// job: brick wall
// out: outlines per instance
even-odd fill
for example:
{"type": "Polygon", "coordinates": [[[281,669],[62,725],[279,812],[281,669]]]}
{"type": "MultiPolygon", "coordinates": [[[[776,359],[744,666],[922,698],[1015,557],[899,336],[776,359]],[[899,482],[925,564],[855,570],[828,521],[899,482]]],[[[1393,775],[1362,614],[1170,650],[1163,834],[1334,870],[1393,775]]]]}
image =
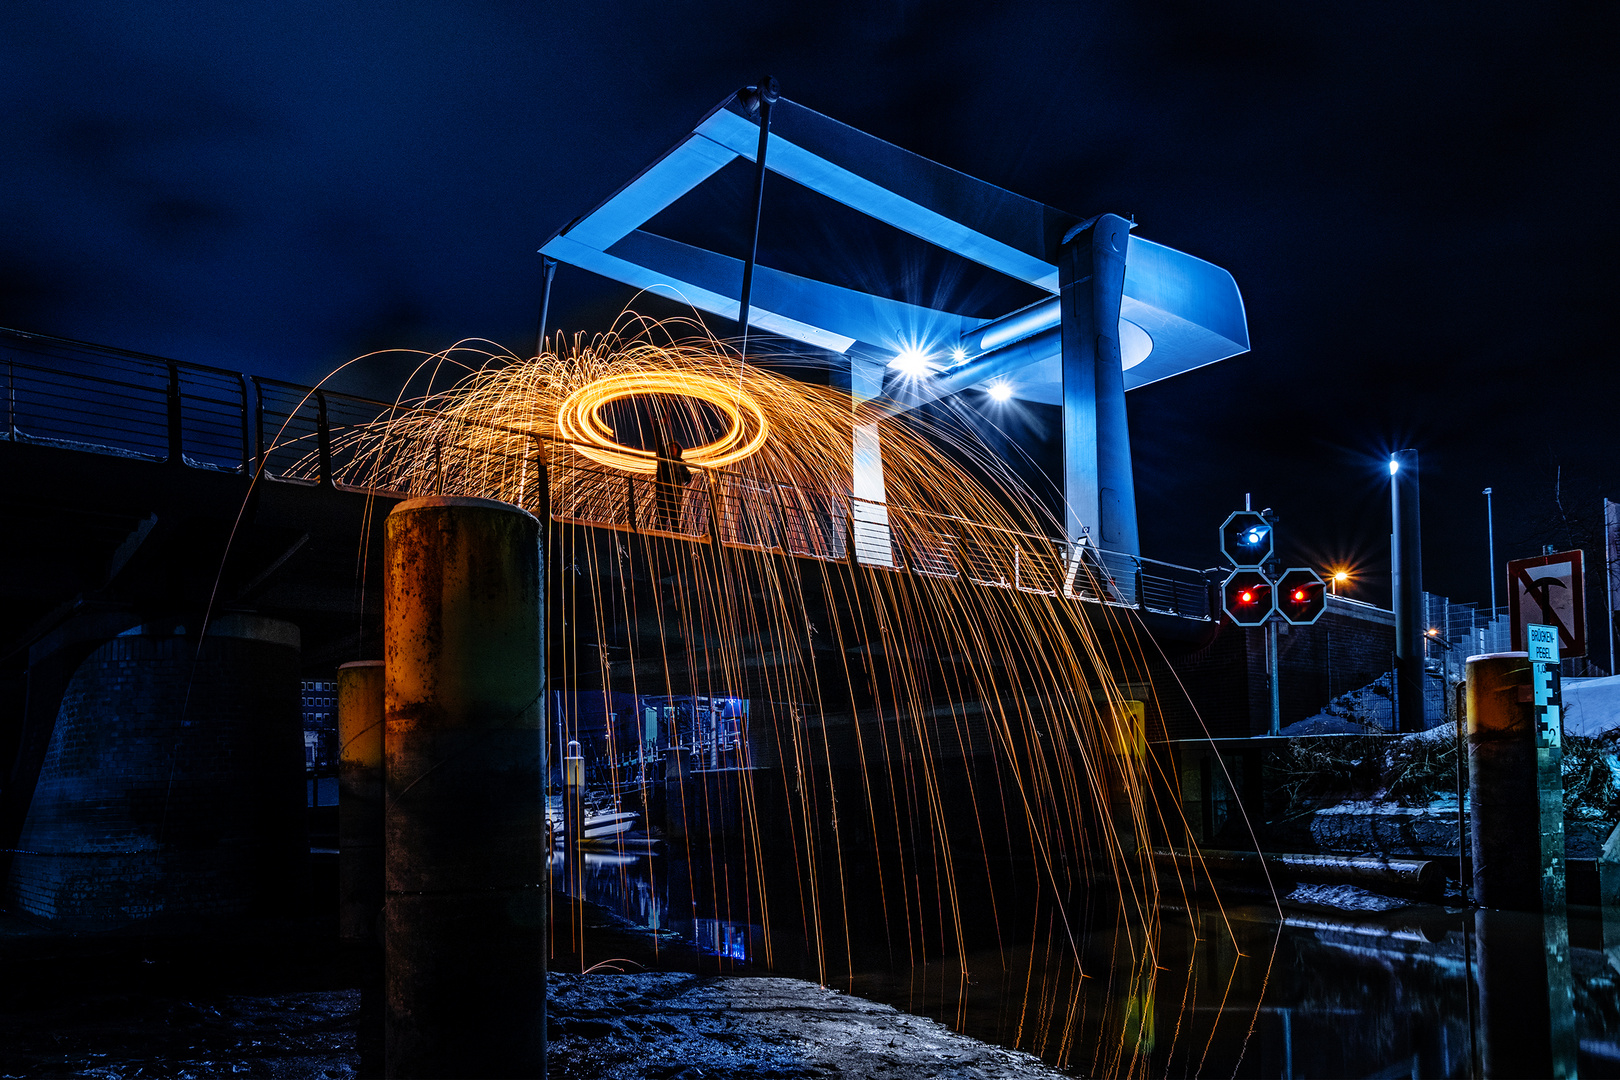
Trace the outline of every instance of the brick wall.
{"type": "Polygon", "coordinates": [[[142,634],[114,638],[81,662],[65,693],[6,886],[7,904],[32,916],[68,926],[107,927],[162,916],[233,915],[282,907],[303,896],[307,883],[298,651],[285,643],[230,636],[209,636],[194,664],[195,640],[178,635],[142,634]]]}
{"type": "MultiPolygon", "coordinates": [[[[1286,726],[1320,712],[1331,698],[1366,685],[1390,669],[1394,643],[1393,613],[1377,608],[1330,598],[1327,611],[1313,626],[1285,626],[1279,638],[1281,725],[1286,726]]],[[[1264,630],[1224,624],[1212,642],[1199,649],[1171,657],[1169,667],[1186,687],[1190,706],[1171,700],[1164,706],[1166,738],[1241,737],[1266,733],[1269,727],[1269,694],[1267,685],[1264,630]]],[[[1156,678],[1162,696],[1175,698],[1174,679],[1156,678]]]]}

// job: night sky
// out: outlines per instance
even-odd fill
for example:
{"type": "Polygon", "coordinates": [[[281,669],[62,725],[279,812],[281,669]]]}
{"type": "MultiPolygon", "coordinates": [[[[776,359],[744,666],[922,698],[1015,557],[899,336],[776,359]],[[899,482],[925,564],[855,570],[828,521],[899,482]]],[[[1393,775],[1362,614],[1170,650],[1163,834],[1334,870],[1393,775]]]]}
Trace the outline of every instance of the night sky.
{"type": "MultiPolygon", "coordinates": [[[[1387,450],[1411,445],[1422,451],[1426,587],[1461,601],[1485,601],[1488,586],[1482,486],[1494,485],[1499,557],[1539,553],[1542,543],[1586,545],[1589,573],[1603,572],[1596,531],[1601,496],[1619,497],[1615,303],[1615,29],[1612,5],[1350,4],[653,4],[110,2],[10,0],[0,11],[0,324],[310,383],[352,356],[383,347],[439,349],[469,336],[532,352],[541,278],[537,246],[656,157],[728,93],[771,72],[790,99],[957,169],[1077,214],[1134,213],[1141,233],[1232,271],[1246,301],[1254,351],[1130,395],[1144,553],[1193,566],[1215,565],[1214,529],[1247,492],[1278,511],[1289,561],[1357,564],[1364,574],[1353,595],[1387,604],[1387,450]]],[[[551,324],[571,330],[604,330],[631,292],[564,265],[558,272],[551,324]]],[[[384,393],[406,361],[377,361],[346,385],[384,393]]]]}

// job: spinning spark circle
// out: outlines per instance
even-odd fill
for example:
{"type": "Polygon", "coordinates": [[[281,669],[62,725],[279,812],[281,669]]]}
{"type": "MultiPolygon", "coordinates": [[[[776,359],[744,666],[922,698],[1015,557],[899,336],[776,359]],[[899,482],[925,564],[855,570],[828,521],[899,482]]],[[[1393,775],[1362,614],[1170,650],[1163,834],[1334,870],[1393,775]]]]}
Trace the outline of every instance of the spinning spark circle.
{"type": "Polygon", "coordinates": [[[766,440],[770,427],[758,403],[738,386],[698,373],[673,371],[648,371],[617,374],[600,378],[574,391],[562,402],[556,419],[560,436],[575,443],[576,451],[602,465],[627,471],[651,474],[657,469],[654,453],[623,445],[614,439],[612,428],[601,416],[604,407],[615,401],[642,394],[661,394],[692,398],[717,408],[727,418],[728,428],[719,439],[685,453],[684,462],[703,468],[719,468],[739,462],[757,452],[766,440]]]}

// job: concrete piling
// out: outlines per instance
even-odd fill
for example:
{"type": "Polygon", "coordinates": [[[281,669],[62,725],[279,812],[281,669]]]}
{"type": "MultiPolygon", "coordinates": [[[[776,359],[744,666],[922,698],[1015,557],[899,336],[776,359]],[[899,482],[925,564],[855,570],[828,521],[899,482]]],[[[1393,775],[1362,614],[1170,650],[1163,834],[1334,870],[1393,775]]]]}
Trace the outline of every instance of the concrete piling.
{"type": "Polygon", "coordinates": [[[384,676],[383,661],[359,661],[340,666],[337,681],[339,763],[339,937],[348,943],[376,941],[384,901],[384,809],[383,786],[384,676]]]}
{"type": "Polygon", "coordinates": [[[518,507],[485,499],[438,497],[407,500],[389,514],[385,535],[386,1066],[389,1077],[538,1076],[544,1073],[547,854],[543,767],[543,607],[539,521],[518,507]]]}

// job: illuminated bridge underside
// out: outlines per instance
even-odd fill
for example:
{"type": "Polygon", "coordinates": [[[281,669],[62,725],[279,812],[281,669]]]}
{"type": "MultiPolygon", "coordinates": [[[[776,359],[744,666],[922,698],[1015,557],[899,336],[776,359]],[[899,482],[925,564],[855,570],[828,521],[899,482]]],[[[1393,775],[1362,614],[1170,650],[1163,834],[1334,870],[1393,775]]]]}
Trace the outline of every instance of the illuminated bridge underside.
{"type": "MultiPolygon", "coordinates": [[[[1016,397],[1053,404],[1063,403],[1058,294],[1060,247],[1084,222],[1078,217],[973,179],[783,99],[775,103],[767,169],[964,259],[1052,294],[1053,298],[992,320],[973,318],[758,266],[751,297],[750,325],[836,354],[890,358],[907,344],[921,343],[942,360],[959,348],[964,359],[938,373],[938,382],[950,392],[1005,378],[1016,397]]],[[[600,205],[552,237],[540,250],[548,256],[638,288],[665,293],[723,318],[738,319],[742,262],[642,230],[648,221],[736,159],[755,160],[759,126],[734,97],[711,111],[688,136],[600,205]]],[[[1195,257],[1134,235],[1129,238],[1118,330],[1125,389],[1130,390],[1249,350],[1249,340],[1242,298],[1229,272],[1195,257]]],[[[887,390],[894,407],[907,408],[938,395],[927,385],[903,385],[892,377],[887,390]]]]}

